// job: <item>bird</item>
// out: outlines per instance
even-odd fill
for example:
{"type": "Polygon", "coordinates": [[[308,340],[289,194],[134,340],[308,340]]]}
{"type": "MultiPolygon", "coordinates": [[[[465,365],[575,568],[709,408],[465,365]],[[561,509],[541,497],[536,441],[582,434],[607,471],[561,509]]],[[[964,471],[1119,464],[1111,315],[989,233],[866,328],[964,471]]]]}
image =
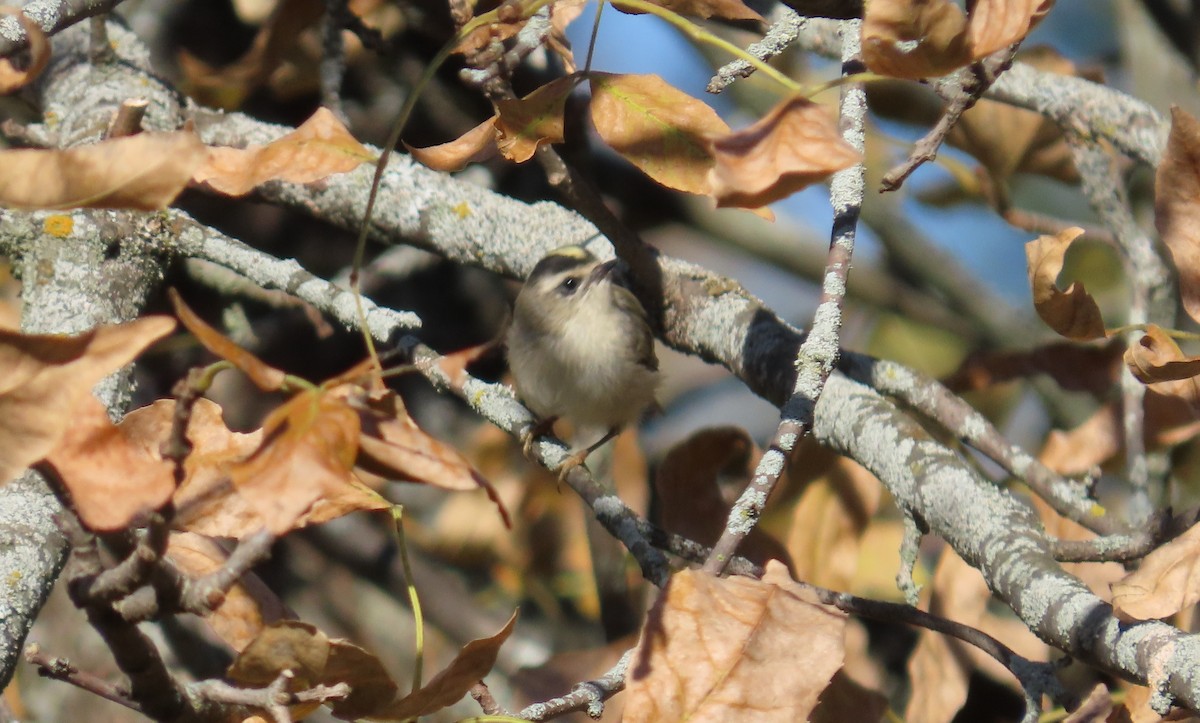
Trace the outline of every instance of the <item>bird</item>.
{"type": "Polygon", "coordinates": [[[506,340],[510,370],[519,396],[540,421],[523,436],[527,455],[536,437],[549,431],[555,421],[563,417],[576,424],[576,437],[605,432],[598,441],[569,457],[560,468],[560,478],[627,426],[636,422],[654,403],[660,377],[653,336],[646,311],[628,286],[626,265],[618,259],[602,261],[582,246],[570,245],[553,250],[537,263],[517,296],[506,340]]]}

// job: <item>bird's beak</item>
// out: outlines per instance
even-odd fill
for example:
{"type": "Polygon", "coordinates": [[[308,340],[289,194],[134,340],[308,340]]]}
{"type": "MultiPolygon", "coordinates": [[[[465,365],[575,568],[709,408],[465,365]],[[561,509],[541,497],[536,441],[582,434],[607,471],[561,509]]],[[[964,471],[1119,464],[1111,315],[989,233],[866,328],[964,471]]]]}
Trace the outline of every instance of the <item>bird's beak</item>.
{"type": "Polygon", "coordinates": [[[587,278],[585,286],[590,287],[594,284],[604,279],[609,278],[617,267],[620,259],[613,259],[608,261],[601,263],[594,267],[587,278]]]}

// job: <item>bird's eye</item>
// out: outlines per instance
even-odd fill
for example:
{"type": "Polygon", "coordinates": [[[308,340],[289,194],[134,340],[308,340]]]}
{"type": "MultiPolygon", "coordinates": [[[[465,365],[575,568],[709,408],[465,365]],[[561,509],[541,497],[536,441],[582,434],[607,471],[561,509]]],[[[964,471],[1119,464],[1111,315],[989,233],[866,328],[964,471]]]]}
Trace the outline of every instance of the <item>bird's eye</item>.
{"type": "Polygon", "coordinates": [[[576,276],[569,276],[560,282],[558,289],[563,295],[570,295],[575,292],[580,282],[580,278],[576,276]]]}

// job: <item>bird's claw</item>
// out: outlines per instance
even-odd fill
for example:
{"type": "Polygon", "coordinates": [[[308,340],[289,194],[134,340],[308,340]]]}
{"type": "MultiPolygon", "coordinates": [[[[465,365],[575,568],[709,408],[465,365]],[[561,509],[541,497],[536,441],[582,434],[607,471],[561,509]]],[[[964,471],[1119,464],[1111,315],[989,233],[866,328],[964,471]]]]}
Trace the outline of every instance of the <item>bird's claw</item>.
{"type": "Polygon", "coordinates": [[[522,449],[525,456],[530,459],[535,459],[534,450],[534,446],[538,438],[545,435],[551,431],[555,422],[557,421],[557,417],[548,417],[537,421],[530,425],[521,435],[522,449]]]}

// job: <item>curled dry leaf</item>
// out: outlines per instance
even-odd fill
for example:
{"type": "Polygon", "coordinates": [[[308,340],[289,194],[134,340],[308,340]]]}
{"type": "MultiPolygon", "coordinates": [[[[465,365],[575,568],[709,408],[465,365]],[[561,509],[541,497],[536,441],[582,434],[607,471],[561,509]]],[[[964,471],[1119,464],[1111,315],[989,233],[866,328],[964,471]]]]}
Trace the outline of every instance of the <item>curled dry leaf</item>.
{"type": "Polygon", "coordinates": [[[1145,620],[1169,617],[1200,600],[1200,567],[1196,563],[1200,550],[1200,525],[1194,525],[1179,537],[1155,550],[1145,557],[1137,570],[1112,586],[1114,612],[1123,620],[1145,620]]]}
{"type": "Polygon", "coordinates": [[[1053,236],[1045,235],[1025,245],[1029,277],[1035,309],[1044,322],[1062,336],[1079,341],[1103,338],[1105,333],[1099,307],[1081,283],[1075,282],[1064,291],[1056,287],[1057,278],[1063,267],[1065,254],[1070,245],[1084,230],[1073,226],[1053,236]]]}
{"type": "MultiPolygon", "coordinates": [[[[268,626],[283,619],[295,617],[282,601],[254,573],[246,573],[226,593],[220,605],[204,618],[216,635],[236,652],[240,652],[268,626]]],[[[221,545],[211,538],[188,532],[172,532],[169,537],[166,555],[180,570],[192,578],[201,578],[219,570],[228,562],[229,554],[221,545]]]]}
{"type": "Polygon", "coordinates": [[[569,75],[554,80],[519,100],[501,100],[496,103],[497,111],[496,127],[498,148],[505,157],[519,164],[531,159],[539,145],[546,143],[561,143],[563,139],[563,120],[566,101],[580,80],[579,76],[569,75]]]}
{"type": "Polygon", "coordinates": [[[170,499],[176,488],[171,464],[132,440],[127,432],[111,422],[104,406],[91,395],[83,395],[75,407],[65,433],[46,459],[54,468],[70,495],[74,509],[85,527],[96,532],[111,532],[124,529],[133,521],[160,507],[170,499]]]}
{"type": "MultiPolygon", "coordinates": [[[[747,466],[754,445],[748,434],[739,427],[713,427],[698,431],[669,451],[656,472],[655,487],[659,497],[660,522],[664,529],[707,545],[715,544],[725,528],[730,508],[719,487],[718,477],[727,472],[736,474],[747,482],[749,478],[747,466]]],[[[779,560],[791,568],[791,559],[786,549],[760,527],[755,526],[739,547],[739,554],[760,565],[771,559],[779,560]]]]}
{"type": "Polygon", "coordinates": [[[173,132],[148,132],[66,149],[20,149],[0,151],[0,205],[21,208],[59,209],[76,207],[157,210],[164,208],[176,198],[205,158],[205,147],[193,132],[177,131],[173,132]]]}
{"type": "Polygon", "coordinates": [[[973,4],[969,19],[953,0],[872,0],[866,7],[861,33],[864,63],[874,72],[895,77],[914,79],[941,76],[969,63],[983,58],[1024,38],[1049,10],[1054,0],[979,0],[973,4]]]}
{"type": "Polygon", "coordinates": [[[382,720],[403,720],[428,715],[458,702],[476,682],[480,681],[494,666],[500,648],[511,633],[518,617],[515,611],[504,627],[492,637],[471,641],[461,649],[449,666],[436,675],[420,689],[372,713],[370,718],[382,720]]]}
{"type": "Polygon", "coordinates": [[[363,163],[375,161],[375,156],[354,138],[330,110],[322,107],[295,130],[264,146],[254,146],[244,149],[208,147],[207,160],[193,175],[193,182],[206,185],[216,191],[231,196],[245,195],[263,182],[282,181],[294,183],[311,183],[335,174],[349,172],[363,163]]]}
{"type": "Polygon", "coordinates": [[[1174,340],[1162,328],[1150,323],[1139,341],[1127,349],[1124,356],[1125,362],[1133,376],[1145,384],[1183,380],[1200,375],[1200,357],[1186,357],[1174,340]]]}
{"type": "Polygon", "coordinates": [[[147,347],[173,330],[176,322],[168,317],[147,317],[118,326],[102,326],[74,337],[26,335],[0,329],[0,482],[6,482],[33,463],[46,457],[56,446],[74,419],[80,400],[89,395],[97,382],[132,361],[147,347]]]}
{"type": "Polygon", "coordinates": [[[656,75],[618,75],[606,73],[592,73],[590,79],[592,96],[591,115],[597,131],[605,143],[657,182],[667,187],[696,194],[707,194],[710,189],[709,175],[713,162],[710,139],[729,133],[729,128],[708,105],[674,88],[656,75]]]}
{"type": "MultiPolygon", "coordinates": [[[[362,471],[390,478],[424,483],[444,489],[458,491],[484,490],[496,505],[507,528],[512,526],[509,515],[495,490],[457,450],[421,430],[408,414],[398,395],[390,390],[368,395],[359,403],[353,403],[360,416],[361,433],[356,467],[362,471]]],[[[360,397],[360,390],[347,386],[330,393],[346,395],[347,399],[360,397]]]]}
{"type": "Polygon", "coordinates": [[[38,25],[18,8],[8,7],[0,7],[0,15],[14,15],[24,30],[28,43],[29,62],[24,69],[17,69],[10,58],[0,59],[0,94],[11,93],[23,87],[39,75],[48,63],[51,52],[50,45],[46,35],[38,25]]]}
{"type": "Polygon", "coordinates": [[[1059,387],[1067,391],[1088,392],[1098,397],[1105,395],[1118,378],[1122,355],[1126,352],[1122,338],[1114,338],[1102,346],[1082,345],[1069,342],[1057,342],[1021,351],[982,351],[970,354],[953,374],[941,382],[956,393],[980,390],[1008,381],[1044,374],[1052,378],[1059,387]]]}
{"type": "MultiPolygon", "coordinates": [[[[654,4],[681,15],[706,19],[714,17],[730,20],[745,20],[763,22],[762,16],[748,7],[740,0],[650,0],[654,4]]],[[[629,14],[641,14],[643,11],[628,6],[617,0],[613,3],[614,8],[629,14]]]]}
{"type": "Polygon", "coordinates": [[[746,129],[711,139],[715,162],[710,173],[710,191],[720,207],[730,206],[756,208],[787,197],[793,193],[861,160],[862,156],[842,139],[835,121],[825,108],[800,97],[793,97],[778,104],[764,117],[746,129]]]}
{"type": "Polygon", "coordinates": [[[551,31],[546,41],[546,46],[560,56],[565,70],[569,73],[574,73],[577,69],[573,53],[566,34],[566,28],[583,12],[585,5],[585,0],[558,0],[550,5],[551,23],[551,31]]]}
{"type": "Polygon", "coordinates": [[[1157,228],[1172,257],[1179,276],[1179,289],[1183,307],[1193,319],[1200,320],[1200,199],[1200,121],[1182,109],[1173,107],[1171,112],[1172,124],[1163,158],[1156,172],[1155,185],[1155,218],[1157,228]]]}
{"type": "Polygon", "coordinates": [[[444,172],[456,172],[471,163],[481,162],[493,158],[498,152],[496,141],[496,116],[484,121],[455,140],[434,146],[419,148],[404,144],[415,160],[432,169],[444,172]]]}
{"type": "Polygon", "coordinates": [[[628,723],[686,721],[731,721],[752,719],[761,723],[805,721],[834,673],[842,666],[844,615],[837,610],[810,601],[780,563],[770,562],[762,581],[739,577],[719,578],[689,569],[675,574],[650,612],[628,670],[624,719],[628,723]]]}
{"type": "Polygon", "coordinates": [[[285,381],[285,373],[266,364],[206,323],[188,307],[176,290],[168,289],[168,295],[177,316],[181,322],[197,339],[204,347],[217,356],[231,363],[245,374],[256,386],[265,391],[275,391],[281,389],[285,381]]]}

